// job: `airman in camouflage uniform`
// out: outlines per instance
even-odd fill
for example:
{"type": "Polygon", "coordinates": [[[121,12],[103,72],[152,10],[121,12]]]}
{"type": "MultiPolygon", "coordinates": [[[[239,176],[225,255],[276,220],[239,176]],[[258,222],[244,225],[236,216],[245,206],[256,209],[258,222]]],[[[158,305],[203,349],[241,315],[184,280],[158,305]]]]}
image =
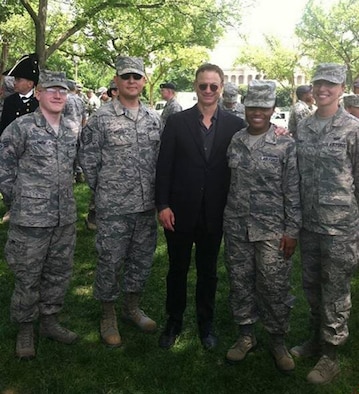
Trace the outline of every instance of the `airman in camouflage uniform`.
{"type": "Polygon", "coordinates": [[[1,136],[0,155],[0,190],[11,202],[11,221],[5,251],[7,261],[15,276],[15,286],[11,303],[11,317],[20,327],[17,339],[16,354],[20,359],[29,359],[35,357],[33,324],[40,314],[40,335],[54,339],[64,343],[72,343],[77,339],[77,335],[59,325],[56,316],[61,310],[72,272],[75,237],[76,208],[72,184],[72,173],[77,145],[77,129],[68,128],[61,113],[65,104],[67,93],[66,79],[63,73],[44,71],[40,73],[40,80],[36,93],[40,106],[35,112],[19,117],[6,128],[1,136]]]}
{"type": "Polygon", "coordinates": [[[69,88],[69,92],[65,106],[64,110],[65,120],[68,123],[74,123],[78,129],[79,134],[86,122],[86,107],[84,102],[76,92],[76,82],[73,80],[68,80],[67,83],[69,88]]]}
{"type": "Polygon", "coordinates": [[[299,85],[296,90],[296,95],[298,100],[291,109],[288,122],[288,128],[293,137],[296,138],[297,134],[297,128],[300,121],[310,115],[314,112],[316,108],[314,102],[312,91],[312,85],[299,85]]]}
{"type": "Polygon", "coordinates": [[[228,352],[226,357],[229,362],[241,361],[256,344],[254,333],[254,323],[261,317],[264,326],[270,335],[270,349],[278,368],[284,372],[293,371],[295,364],[284,343],[284,336],[288,332],[290,310],[293,304],[293,298],[290,294],[291,255],[294,253],[301,223],[299,188],[299,178],[295,142],[289,135],[276,136],[274,125],[269,122],[275,107],[275,82],[254,80],[250,82],[245,100],[246,118],[249,126],[234,135],[227,151],[228,162],[231,169],[231,183],[224,214],[224,231],[226,266],[229,275],[230,291],[230,304],[235,322],[239,327],[240,335],[237,341],[228,352]]]}
{"type": "Polygon", "coordinates": [[[350,283],[357,259],[357,232],[359,221],[358,203],[359,199],[359,120],[349,114],[338,104],[345,87],[346,67],[332,63],[324,63],[318,65],[313,78],[313,92],[318,108],[316,113],[300,122],[298,129],[297,147],[299,168],[301,179],[301,200],[303,216],[303,227],[300,237],[300,246],[303,271],[303,286],[310,308],[310,313],[313,335],[310,340],[290,350],[295,356],[321,356],[318,362],[307,377],[308,381],[315,384],[329,383],[340,371],[337,356],[337,348],[348,339],[348,322],[351,305],[350,283]]]}
{"type": "Polygon", "coordinates": [[[359,118],[359,94],[351,94],[343,97],[343,102],[345,110],[357,118],[359,118]]]}
{"type": "Polygon", "coordinates": [[[166,104],[161,115],[161,119],[163,123],[163,125],[165,125],[168,117],[173,114],[182,111],[182,107],[176,99],[175,94],[176,88],[175,84],[174,84],[170,82],[167,82],[160,85],[160,89],[162,98],[166,101],[166,104]]]}
{"type": "Polygon", "coordinates": [[[14,93],[14,77],[10,76],[3,76],[2,79],[0,86],[0,119],[2,112],[4,103],[4,99],[10,95],[14,93]]]}
{"type": "Polygon", "coordinates": [[[160,143],[161,121],[159,115],[146,107],[138,100],[145,83],[143,60],[139,58],[119,56],[116,63],[117,75],[115,79],[118,89],[119,97],[106,105],[101,107],[91,116],[82,132],[79,155],[80,162],[91,190],[95,191],[97,234],[96,245],[99,256],[93,295],[102,303],[103,313],[101,321],[101,336],[106,345],[117,347],[121,345],[121,338],[118,331],[115,304],[122,290],[124,294],[122,318],[139,326],[143,331],[150,332],[156,330],[156,323],[139,309],[139,301],[149,275],[156,245],[157,227],[155,214],[154,195],[155,169],[160,143]],[[121,286],[117,283],[122,272],[121,286]]]}
{"type": "MultiPolygon", "coordinates": [[[[67,82],[69,89],[67,99],[63,113],[64,113],[64,118],[69,127],[78,130],[79,135],[84,125],[85,125],[87,116],[85,103],[76,92],[76,82],[73,80],[68,80],[67,82]]],[[[79,164],[77,159],[74,164],[74,177],[76,182],[83,182],[83,173],[81,168],[79,164]]]]}
{"type": "Polygon", "coordinates": [[[220,108],[233,114],[239,117],[245,121],[245,109],[244,105],[238,102],[238,87],[234,84],[229,82],[224,84],[223,92],[222,97],[219,102],[220,108]]]}

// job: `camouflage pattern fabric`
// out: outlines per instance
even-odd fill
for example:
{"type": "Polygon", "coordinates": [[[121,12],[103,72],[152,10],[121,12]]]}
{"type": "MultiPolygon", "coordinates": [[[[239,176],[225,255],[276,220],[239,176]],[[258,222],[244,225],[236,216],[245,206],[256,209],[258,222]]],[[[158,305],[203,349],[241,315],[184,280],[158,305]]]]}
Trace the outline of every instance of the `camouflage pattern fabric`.
{"type": "Polygon", "coordinates": [[[235,134],[229,146],[227,153],[228,160],[231,171],[231,182],[224,214],[224,229],[228,232],[235,232],[242,241],[259,241],[279,238],[284,234],[294,238],[298,237],[301,221],[299,190],[299,178],[295,142],[290,136],[275,136],[275,127],[272,125],[269,131],[250,148],[249,143],[249,136],[246,128],[235,134]]]}
{"type": "Polygon", "coordinates": [[[255,242],[243,242],[240,236],[234,231],[226,231],[225,236],[225,263],[229,279],[230,288],[229,301],[234,320],[237,325],[244,325],[253,324],[260,318],[266,330],[272,334],[284,335],[288,332],[290,312],[294,303],[294,298],[290,293],[290,277],[292,264],[290,259],[284,259],[283,252],[279,251],[280,239],[255,242]]]}
{"type": "Polygon", "coordinates": [[[223,100],[220,100],[219,103],[219,107],[223,110],[231,113],[236,116],[240,117],[241,119],[245,120],[245,107],[243,104],[236,102],[238,103],[235,103],[234,107],[230,108],[226,107],[223,103],[223,100]]]}
{"type": "Polygon", "coordinates": [[[90,188],[95,192],[96,214],[98,219],[107,220],[120,215],[147,211],[155,207],[154,198],[155,169],[160,143],[161,121],[158,114],[141,104],[139,110],[137,119],[125,108],[121,104],[119,100],[115,100],[97,110],[88,121],[81,134],[79,154],[79,160],[90,188]]]}
{"type": "Polygon", "coordinates": [[[100,108],[89,120],[82,132],[79,154],[80,162],[90,187],[95,193],[95,201],[97,232],[96,246],[99,256],[94,289],[95,297],[103,301],[112,301],[118,297],[120,289],[118,282],[120,271],[123,275],[122,291],[127,292],[141,292],[149,275],[156,245],[157,227],[155,215],[154,192],[155,168],[160,144],[161,120],[157,113],[140,104],[137,120],[129,110],[122,106],[119,100],[115,100],[100,108]]]}
{"type": "Polygon", "coordinates": [[[116,59],[116,67],[117,75],[122,75],[128,73],[136,73],[140,75],[145,76],[145,73],[143,59],[138,57],[118,56],[116,59]]]}
{"type": "Polygon", "coordinates": [[[238,98],[238,86],[230,82],[224,83],[222,96],[218,102],[219,106],[222,110],[227,111],[231,113],[236,116],[240,117],[241,119],[245,120],[245,108],[243,104],[237,102],[238,98]],[[229,105],[233,104],[235,105],[226,107],[226,103],[230,104],[229,105]]]}
{"type": "Polygon", "coordinates": [[[125,293],[142,293],[151,270],[157,237],[157,226],[155,210],[144,212],[117,216],[116,220],[97,220],[97,229],[96,246],[99,256],[94,287],[94,295],[96,299],[109,302],[117,299],[121,290],[125,293]],[[123,279],[119,285],[119,278],[123,279]]]}
{"type": "Polygon", "coordinates": [[[267,331],[273,334],[284,334],[288,331],[290,310],[293,304],[293,297],[289,294],[290,284],[291,261],[284,259],[283,252],[279,250],[280,241],[284,233],[291,238],[298,238],[301,222],[299,187],[299,177],[294,140],[288,136],[275,136],[273,124],[268,132],[250,148],[247,127],[234,135],[227,151],[228,160],[231,171],[231,182],[224,214],[225,261],[230,283],[230,304],[235,322],[240,325],[253,324],[260,316],[267,331]]]}
{"type": "Polygon", "coordinates": [[[39,80],[38,85],[42,87],[42,88],[53,87],[61,87],[67,90],[68,90],[68,85],[67,81],[66,74],[65,72],[59,71],[41,70],[39,76],[39,80]]]}
{"type": "Polygon", "coordinates": [[[345,108],[350,107],[359,107],[359,95],[357,94],[351,94],[343,97],[343,101],[344,105],[345,108]]]}
{"type": "Polygon", "coordinates": [[[315,109],[310,108],[304,101],[298,100],[291,109],[288,122],[288,128],[292,136],[296,139],[297,137],[297,127],[300,121],[301,120],[307,117],[312,114],[315,110],[315,109]]]}
{"type": "Polygon", "coordinates": [[[73,93],[69,93],[67,99],[63,113],[64,113],[65,121],[69,126],[71,128],[77,128],[79,133],[81,132],[83,124],[83,120],[86,119],[86,107],[84,102],[77,94],[73,93]]]}
{"type": "Polygon", "coordinates": [[[317,65],[315,72],[311,81],[314,82],[319,80],[323,80],[331,82],[335,84],[341,84],[345,83],[346,79],[347,66],[335,63],[322,63],[317,65]]]}
{"type": "Polygon", "coordinates": [[[62,226],[76,222],[76,206],[73,191],[73,165],[76,155],[78,130],[66,127],[62,116],[58,134],[56,134],[43,116],[39,108],[35,112],[18,118],[5,129],[0,139],[0,190],[6,200],[11,201],[11,222],[20,226],[35,227],[43,227],[62,226]]]}
{"type": "Polygon", "coordinates": [[[300,236],[301,254],[301,258],[303,270],[303,288],[310,307],[311,322],[313,330],[320,329],[323,340],[334,345],[339,345],[344,344],[349,335],[348,328],[348,322],[351,306],[351,297],[350,282],[356,266],[358,253],[357,246],[357,236],[355,233],[346,235],[335,235],[321,234],[303,229],[300,236]]]}
{"type": "Polygon", "coordinates": [[[318,233],[332,235],[346,235],[357,231],[359,223],[359,213],[358,209],[359,195],[359,120],[347,113],[344,109],[340,107],[334,117],[321,131],[317,129],[317,123],[314,115],[307,118],[300,122],[298,129],[297,149],[299,168],[301,179],[301,200],[303,219],[303,226],[306,230],[318,233]]]}
{"type": "Polygon", "coordinates": [[[15,277],[15,287],[12,297],[10,311],[12,321],[20,323],[35,321],[40,314],[56,314],[62,309],[66,292],[71,278],[75,243],[75,223],[55,227],[27,227],[15,225],[11,216],[11,221],[5,249],[6,260],[15,277]]]}
{"type": "Polygon", "coordinates": [[[273,108],[275,106],[276,96],[276,85],[274,81],[268,80],[253,80],[249,82],[247,92],[244,101],[244,106],[247,107],[273,108]]]}
{"type": "Polygon", "coordinates": [[[299,125],[297,145],[299,168],[301,179],[301,198],[303,217],[303,228],[300,239],[300,246],[303,269],[303,287],[311,309],[311,317],[313,328],[319,328],[324,341],[337,345],[343,344],[348,336],[347,324],[351,307],[350,294],[350,280],[357,262],[357,232],[359,216],[358,208],[359,194],[359,163],[357,159],[359,152],[359,120],[347,113],[340,106],[330,122],[321,130],[314,115],[302,120],[299,125]]]}
{"type": "Polygon", "coordinates": [[[173,114],[182,111],[182,107],[179,103],[174,97],[173,99],[169,100],[166,104],[161,115],[161,119],[163,123],[164,126],[166,122],[168,117],[173,114]]]}
{"type": "Polygon", "coordinates": [[[239,95],[238,86],[233,83],[229,82],[225,83],[224,82],[222,96],[222,101],[225,102],[232,103],[236,103],[239,95]]]}

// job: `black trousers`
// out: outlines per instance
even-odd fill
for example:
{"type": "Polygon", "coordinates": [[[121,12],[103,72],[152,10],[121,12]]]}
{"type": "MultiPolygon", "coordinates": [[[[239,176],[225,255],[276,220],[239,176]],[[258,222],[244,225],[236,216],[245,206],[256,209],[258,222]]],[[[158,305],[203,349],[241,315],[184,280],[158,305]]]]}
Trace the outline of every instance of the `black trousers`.
{"type": "Polygon", "coordinates": [[[197,273],[196,292],[196,306],[197,320],[200,330],[205,331],[208,325],[212,323],[214,315],[215,297],[217,282],[217,259],[222,237],[222,231],[215,233],[209,233],[204,224],[199,224],[193,232],[189,233],[173,232],[165,230],[169,259],[169,269],[167,277],[167,290],[166,309],[169,319],[178,322],[182,322],[182,318],[186,307],[187,295],[187,276],[190,265],[192,248],[195,243],[195,260],[197,273]]]}

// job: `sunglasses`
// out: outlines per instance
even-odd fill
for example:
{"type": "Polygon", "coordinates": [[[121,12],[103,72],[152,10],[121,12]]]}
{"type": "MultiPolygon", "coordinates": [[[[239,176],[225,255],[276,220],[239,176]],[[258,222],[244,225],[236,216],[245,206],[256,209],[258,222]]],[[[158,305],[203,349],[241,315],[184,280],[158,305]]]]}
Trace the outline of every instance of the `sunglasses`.
{"type": "Polygon", "coordinates": [[[203,91],[207,90],[207,89],[209,85],[211,91],[214,92],[216,92],[219,88],[219,86],[215,84],[199,84],[198,86],[201,91],[203,91]]]}
{"type": "Polygon", "coordinates": [[[142,77],[143,79],[142,75],[134,73],[125,73],[127,74],[123,74],[119,76],[122,80],[128,80],[132,77],[135,80],[140,80],[142,77]]]}

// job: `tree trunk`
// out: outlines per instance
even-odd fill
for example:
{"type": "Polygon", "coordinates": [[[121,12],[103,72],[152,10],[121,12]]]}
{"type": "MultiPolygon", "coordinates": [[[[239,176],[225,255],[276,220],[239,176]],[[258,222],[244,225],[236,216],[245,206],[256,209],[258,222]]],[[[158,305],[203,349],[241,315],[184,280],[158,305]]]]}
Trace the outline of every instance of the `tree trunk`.
{"type": "Polygon", "coordinates": [[[47,58],[46,43],[46,28],[47,18],[48,0],[42,0],[39,2],[38,17],[35,23],[36,33],[36,40],[35,44],[36,48],[36,52],[39,57],[39,65],[40,69],[45,68],[47,58]]]}
{"type": "Polygon", "coordinates": [[[0,76],[4,72],[6,67],[8,56],[9,47],[9,43],[7,42],[3,42],[2,44],[0,58],[0,76]]]}

